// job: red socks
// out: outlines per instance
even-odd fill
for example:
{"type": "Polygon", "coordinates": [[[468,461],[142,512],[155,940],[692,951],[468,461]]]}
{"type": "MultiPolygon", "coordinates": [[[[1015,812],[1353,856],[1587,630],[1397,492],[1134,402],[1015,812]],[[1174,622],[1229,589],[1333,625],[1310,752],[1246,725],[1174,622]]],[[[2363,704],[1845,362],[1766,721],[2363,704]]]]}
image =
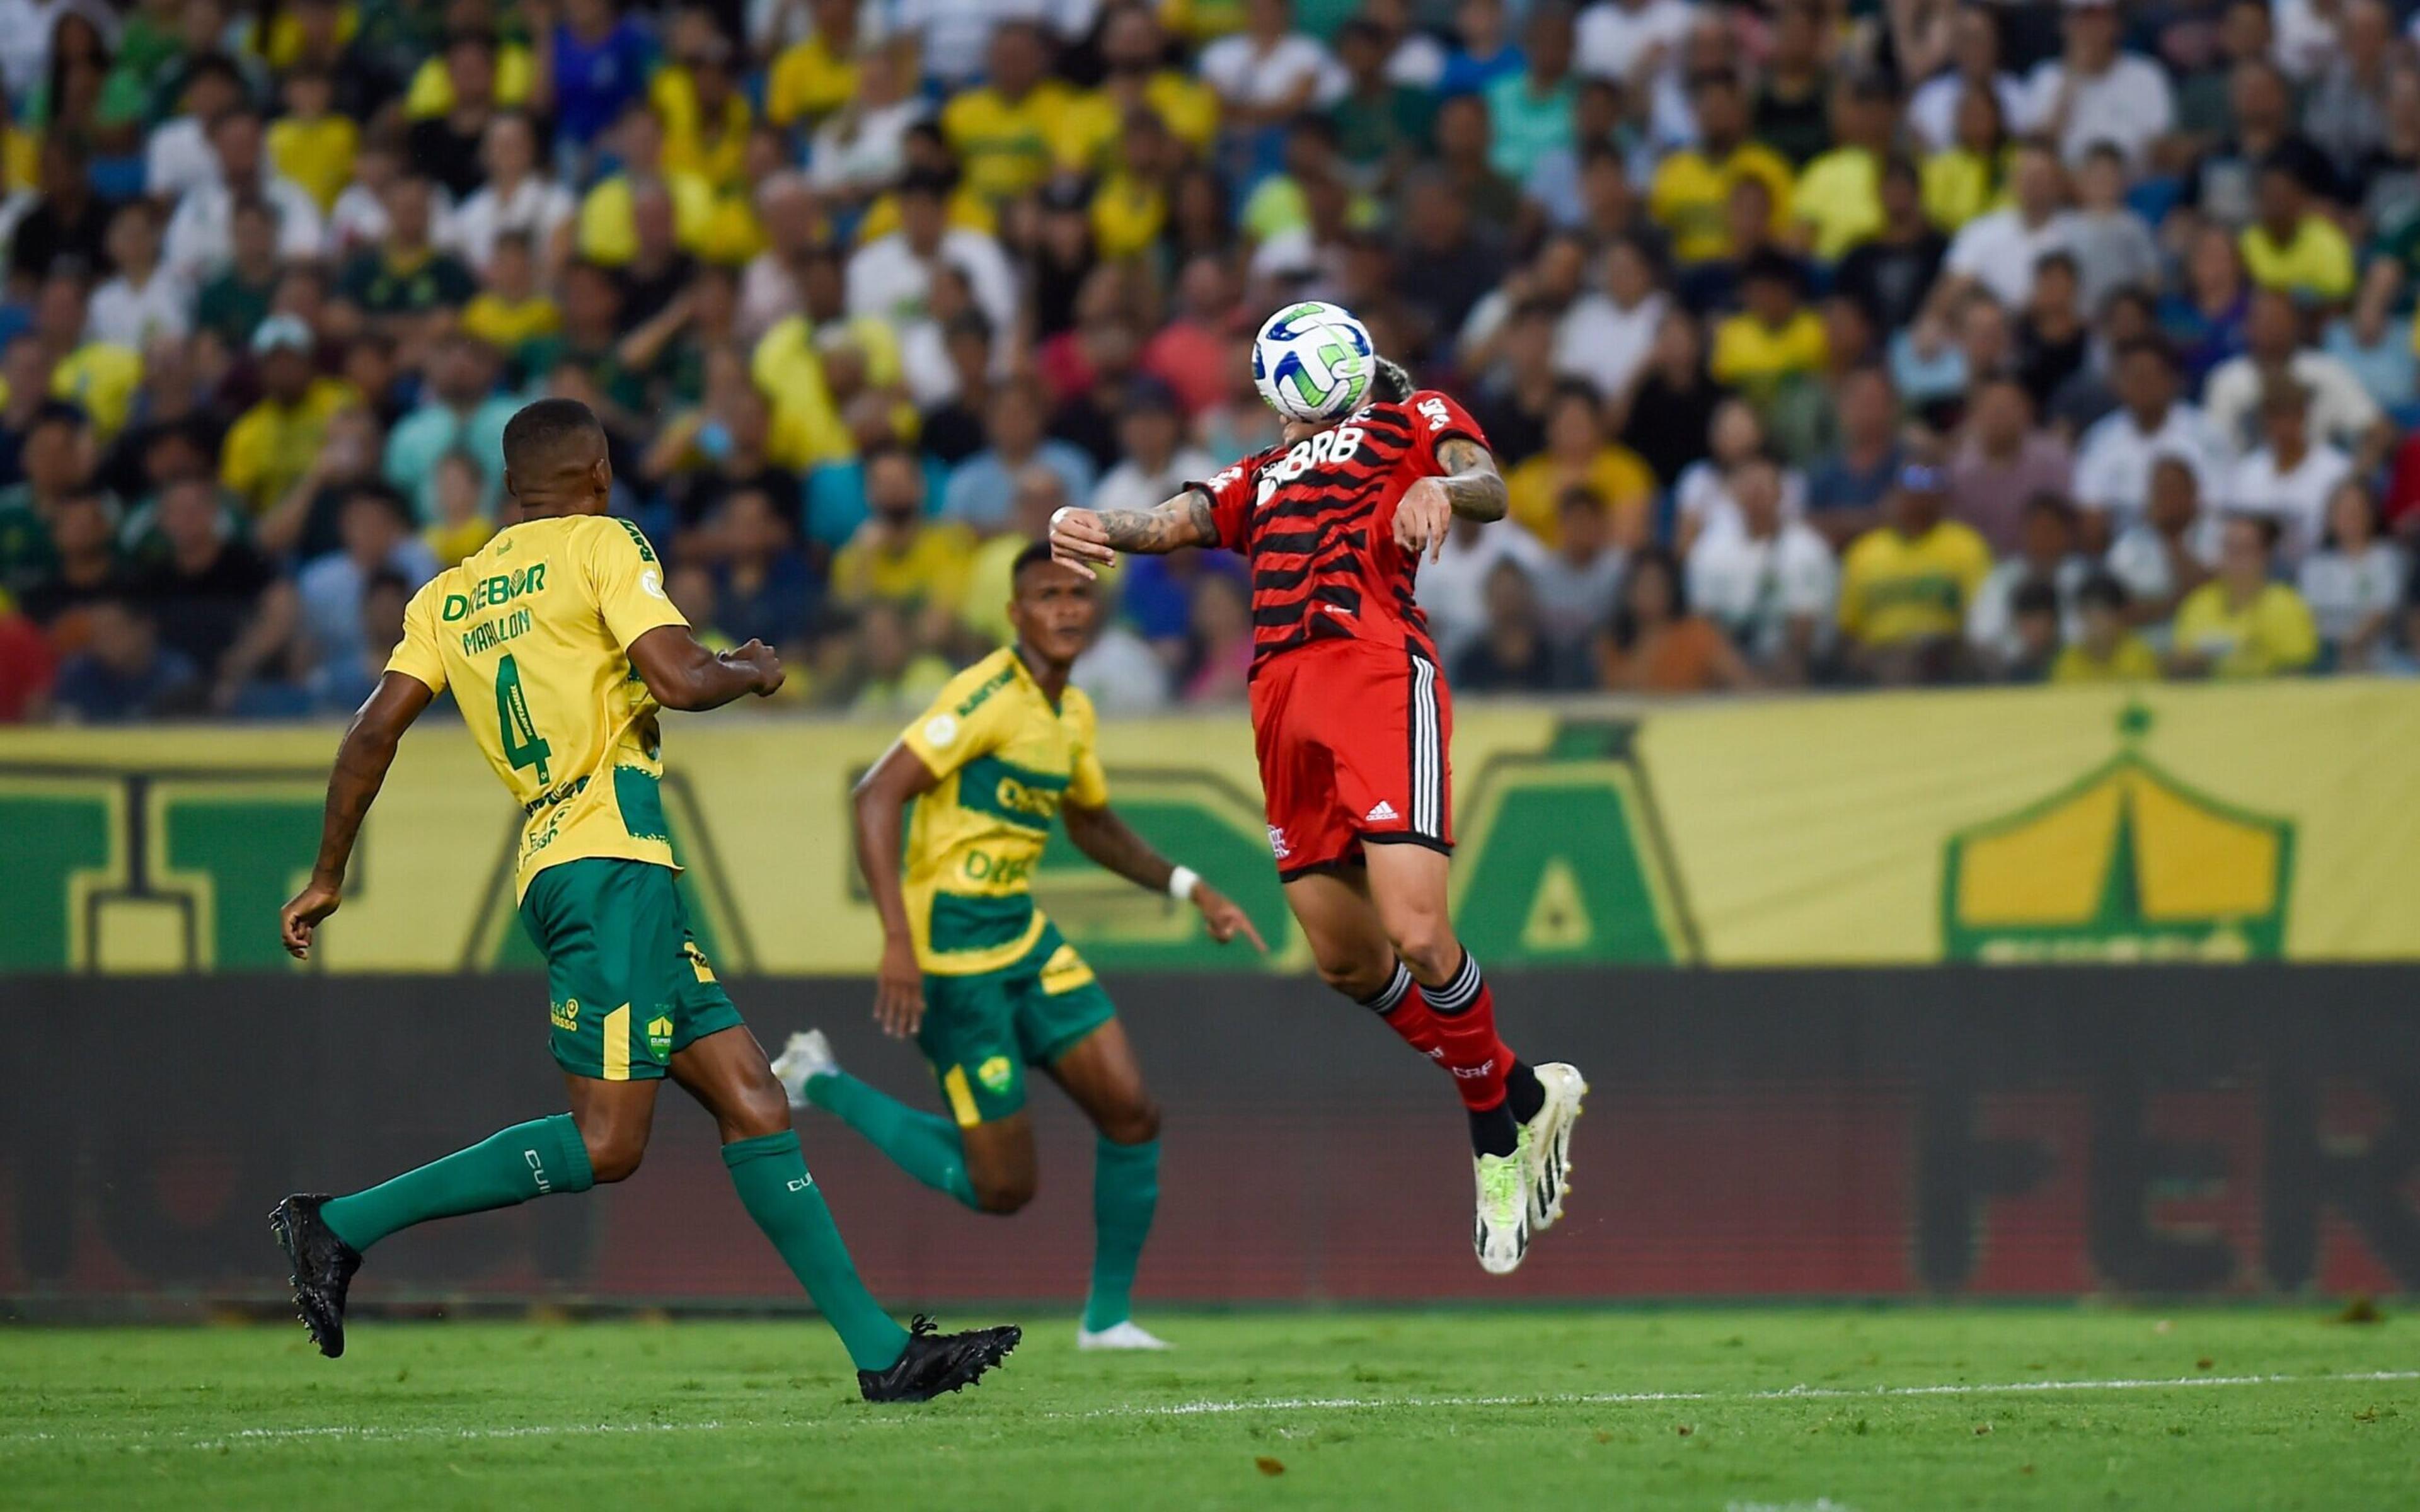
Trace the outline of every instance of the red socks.
{"type": "Polygon", "coordinates": [[[1414,989],[1416,985],[1406,967],[1398,960],[1390,982],[1374,996],[1361,1000],[1362,1004],[1376,1012],[1387,1026],[1419,1052],[1432,1059],[1442,1061],[1445,1054],[1436,1021],[1423,996],[1414,989]]]}
{"type": "Polygon", "coordinates": [[[1486,1112],[1503,1104],[1506,1095],[1505,1076],[1514,1058],[1497,1036],[1492,995],[1468,951],[1450,981],[1439,988],[1418,987],[1400,961],[1388,986],[1374,996],[1364,1000],[1400,1038],[1452,1073],[1458,1093],[1469,1112],[1486,1112]]]}

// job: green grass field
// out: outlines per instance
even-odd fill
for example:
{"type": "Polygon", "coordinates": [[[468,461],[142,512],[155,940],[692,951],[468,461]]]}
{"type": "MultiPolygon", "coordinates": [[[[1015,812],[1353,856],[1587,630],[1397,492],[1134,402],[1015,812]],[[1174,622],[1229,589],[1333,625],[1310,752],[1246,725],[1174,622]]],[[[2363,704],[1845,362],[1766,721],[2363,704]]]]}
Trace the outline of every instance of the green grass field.
{"type": "Polygon", "coordinates": [[[1661,1508],[2229,1507],[2392,1508],[2420,1505],[2420,1319],[2348,1326],[2311,1310],[1925,1309],[1776,1308],[1148,1315],[1182,1350],[1157,1358],[1078,1355],[1066,1318],[1042,1319],[1006,1369],[976,1391],[923,1408],[870,1408],[857,1399],[838,1348],[814,1321],[533,1324],[362,1322],[343,1361],[319,1360],[294,1327],[0,1331],[0,1506],[438,1506],[1028,1508],[1661,1508]]]}

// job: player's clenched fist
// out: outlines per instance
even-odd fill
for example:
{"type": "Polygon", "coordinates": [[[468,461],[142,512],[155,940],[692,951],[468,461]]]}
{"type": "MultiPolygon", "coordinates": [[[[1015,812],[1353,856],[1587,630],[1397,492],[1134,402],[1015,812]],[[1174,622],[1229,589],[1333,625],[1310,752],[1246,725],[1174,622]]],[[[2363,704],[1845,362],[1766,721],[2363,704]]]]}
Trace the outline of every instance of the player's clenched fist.
{"type": "Polygon", "coordinates": [[[752,639],[747,644],[722,654],[722,658],[731,665],[750,669],[756,675],[752,690],[758,697],[768,697],[779,689],[785,680],[785,672],[781,664],[778,653],[758,640],[752,639]]]}
{"type": "Polygon", "coordinates": [[[281,933],[285,949],[297,959],[306,958],[318,925],[338,909],[341,900],[338,886],[314,879],[281,909],[281,933]]]}
{"type": "Polygon", "coordinates": [[[1070,506],[1061,508],[1052,514],[1049,529],[1049,541],[1054,560],[1091,579],[1097,577],[1093,564],[1110,563],[1116,555],[1096,511],[1070,506]]]}

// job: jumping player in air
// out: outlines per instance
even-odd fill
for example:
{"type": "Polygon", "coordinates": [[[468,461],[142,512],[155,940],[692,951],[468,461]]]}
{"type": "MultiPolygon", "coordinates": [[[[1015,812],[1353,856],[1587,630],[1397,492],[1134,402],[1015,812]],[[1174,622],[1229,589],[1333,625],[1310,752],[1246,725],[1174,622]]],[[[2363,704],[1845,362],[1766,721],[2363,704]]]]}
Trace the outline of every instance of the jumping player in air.
{"type": "Polygon", "coordinates": [[[1094,1182],[1095,1255],[1078,1348],[1151,1350],[1168,1347],[1130,1319],[1130,1289],[1156,1203],[1159,1117],[1109,999],[1088,965],[1033,903],[1030,885],[1055,814],[1085,856],[1140,887],[1192,903],[1219,944],[1242,934],[1265,954],[1266,945],[1243,911],[1184,866],[1171,866],[1109,809],[1090,700],[1067,683],[1072,663],[1091,640],[1097,613],[1093,584],[1037,542],[1014,562],[1009,615],[1016,640],[957,675],[856,787],[858,861],[885,929],[875,1016],[891,1036],[914,1037],[938,1078],[950,1119],[914,1110],[840,1070],[821,1031],[793,1035],[773,1068],[793,1100],[832,1111],[913,1177],[982,1212],[1014,1213],[1032,1198],[1038,1179],[1034,1136],[1025,1106],[1025,1067],[1043,1068],[1098,1131],[1094,1182]],[[909,812],[903,882],[902,810],[909,812]]]}
{"type": "Polygon", "coordinates": [[[1414,389],[1402,368],[1380,360],[1369,405],[1325,424],[1290,419],[1281,441],[1147,511],[1060,510],[1049,533],[1057,559],[1088,573],[1121,551],[1162,553],[1186,547],[1223,547],[1249,559],[1255,641],[1249,701],[1271,844],[1289,903],[1327,983],[1374,1011],[1400,1037],[1450,1072],[1468,1115],[1478,1197],[1474,1246],[1484,1270],[1506,1274],[1521,1264],[1531,1236],[1560,1217],[1571,1133],[1587,1085],[1572,1066],[1524,1063],[1498,1039],[1490,990],[1448,920],[1450,699],[1412,589],[1421,556],[1440,551],[1455,517],[1491,522],[1506,513],[1507,490],[1477,424],[1448,395],[1414,389]]]}
{"type": "Polygon", "coordinates": [[[318,925],[337,910],[348,860],[405,732],[439,693],[452,688],[473,735],[525,815],[517,864],[521,923],[548,962],[552,1055],[565,1072],[571,1111],[521,1124],[379,1185],[345,1196],[290,1195],[271,1213],[306,1327],[326,1356],[342,1354],[347,1291],[365,1250],[406,1227],[624,1180],[641,1164],[661,1080],[668,1075],[714,1116],[739,1199],[843,1339],[867,1400],[922,1400],[972,1382],[1019,1342],[1015,1326],[940,1335],[921,1317],[904,1331],[869,1296],[805,1165],[781,1086],[687,928],[660,795],[659,709],[704,710],[778,689],[784,675],[774,652],[756,641],[718,656],[700,645],[663,592],[659,563],[638,528],[605,515],[612,481],[603,431],[583,404],[547,398],[519,410],[504,430],[504,485],[525,517],[411,598],[400,644],[344,737],[329,784],[321,844],[309,883],[280,912],[285,948],[305,958],[318,925]]]}

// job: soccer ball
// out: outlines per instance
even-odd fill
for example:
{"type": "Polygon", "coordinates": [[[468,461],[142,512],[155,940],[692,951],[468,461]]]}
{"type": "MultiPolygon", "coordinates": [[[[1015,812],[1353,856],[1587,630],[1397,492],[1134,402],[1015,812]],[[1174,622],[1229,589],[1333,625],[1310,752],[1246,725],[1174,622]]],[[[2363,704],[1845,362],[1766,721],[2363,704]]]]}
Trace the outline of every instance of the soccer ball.
{"type": "Polygon", "coordinates": [[[1305,301],[1284,307],[1269,317],[1258,332],[1252,347],[1253,378],[1263,397],[1278,412],[1292,419],[1310,422],[1333,421],[1361,407],[1369,397],[1377,364],[1368,331],[1349,311],[1329,302],[1305,301]]]}

